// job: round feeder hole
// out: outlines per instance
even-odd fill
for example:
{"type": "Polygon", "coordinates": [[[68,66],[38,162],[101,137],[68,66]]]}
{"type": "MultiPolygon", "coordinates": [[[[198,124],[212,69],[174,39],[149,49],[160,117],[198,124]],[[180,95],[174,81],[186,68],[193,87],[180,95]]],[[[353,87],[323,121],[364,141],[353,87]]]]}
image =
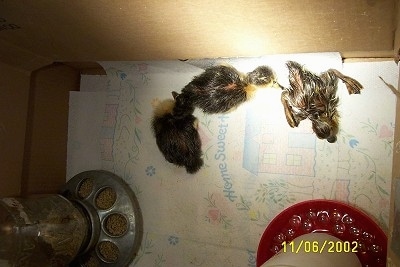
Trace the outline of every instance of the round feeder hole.
{"type": "Polygon", "coordinates": [[[104,219],[103,224],[103,228],[106,233],[111,236],[117,237],[121,236],[127,232],[128,228],[128,221],[124,215],[118,213],[114,213],[109,215],[104,219]]]}
{"type": "Polygon", "coordinates": [[[95,201],[96,207],[102,210],[106,210],[111,208],[114,204],[116,200],[117,195],[114,189],[110,187],[106,187],[106,188],[101,189],[99,193],[97,195],[95,199],[95,201]]]}
{"type": "Polygon", "coordinates": [[[81,199],[85,199],[86,198],[92,193],[93,189],[94,182],[92,178],[85,178],[80,184],[78,188],[77,194],[81,199]]]}
{"type": "Polygon", "coordinates": [[[108,263],[113,263],[117,261],[119,256],[119,250],[117,245],[110,241],[101,241],[98,245],[98,253],[101,259],[108,263]]]}

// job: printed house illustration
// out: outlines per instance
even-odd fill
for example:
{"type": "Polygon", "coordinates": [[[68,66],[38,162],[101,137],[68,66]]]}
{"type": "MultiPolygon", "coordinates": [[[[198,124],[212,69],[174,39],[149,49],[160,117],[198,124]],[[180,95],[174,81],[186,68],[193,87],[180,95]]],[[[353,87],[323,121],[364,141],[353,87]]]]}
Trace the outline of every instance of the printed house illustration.
{"type": "MultiPolygon", "coordinates": [[[[310,129],[306,127],[290,128],[284,120],[282,123],[268,123],[259,113],[255,114],[249,108],[246,118],[246,123],[244,143],[243,168],[256,175],[259,173],[266,173],[308,176],[315,177],[316,137],[310,129]]],[[[302,122],[303,125],[307,123],[302,122]]]]}

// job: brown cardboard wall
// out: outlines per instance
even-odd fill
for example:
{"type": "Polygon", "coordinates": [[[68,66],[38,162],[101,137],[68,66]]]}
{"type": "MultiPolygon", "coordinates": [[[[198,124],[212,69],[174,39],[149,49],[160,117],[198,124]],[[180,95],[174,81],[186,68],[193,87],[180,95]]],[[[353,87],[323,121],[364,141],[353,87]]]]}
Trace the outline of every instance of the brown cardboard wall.
{"type": "Polygon", "coordinates": [[[65,183],[68,123],[68,106],[69,92],[75,90],[79,90],[80,75],[79,71],[71,67],[61,64],[53,64],[53,65],[40,69],[32,73],[29,108],[29,115],[27,119],[27,130],[21,191],[23,195],[39,193],[53,193],[58,191],[61,185],[65,183]]]}
{"type": "Polygon", "coordinates": [[[8,196],[17,195],[20,193],[23,158],[24,143],[28,102],[29,86],[29,73],[16,69],[4,64],[0,63],[0,196],[8,196]]]}
{"type": "Polygon", "coordinates": [[[0,62],[7,64],[16,68],[30,72],[37,69],[50,64],[54,62],[51,59],[42,57],[34,54],[31,52],[1,40],[0,41],[0,62]]]}
{"type": "MultiPolygon", "coordinates": [[[[392,57],[395,30],[396,0],[355,0],[317,1],[313,0],[293,1],[289,0],[243,1],[155,1],[120,0],[112,1],[47,1],[43,0],[29,1],[19,1],[5,0],[0,2],[0,18],[4,21],[0,25],[0,41],[37,56],[37,60],[50,58],[54,61],[83,61],[173,59],[216,57],[257,56],[266,54],[337,51],[348,56],[354,55],[361,56],[392,57]]],[[[0,57],[11,62],[14,56],[0,50],[0,57]]]]}
{"type": "Polygon", "coordinates": [[[395,29],[394,44],[393,51],[396,62],[398,62],[398,61],[400,57],[400,1],[396,0],[398,1],[395,1],[395,7],[394,14],[395,12],[394,21],[395,29]]]}

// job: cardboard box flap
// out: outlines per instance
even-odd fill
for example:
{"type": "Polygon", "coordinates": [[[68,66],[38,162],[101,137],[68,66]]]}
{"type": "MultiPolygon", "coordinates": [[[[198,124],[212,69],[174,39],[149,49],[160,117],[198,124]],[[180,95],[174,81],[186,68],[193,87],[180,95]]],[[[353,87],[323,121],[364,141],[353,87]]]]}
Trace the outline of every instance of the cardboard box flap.
{"type": "Polygon", "coordinates": [[[1,62],[15,68],[25,71],[30,72],[37,69],[52,63],[52,59],[48,58],[38,55],[14,45],[4,41],[0,40],[0,62],[1,62]]]}
{"type": "Polygon", "coordinates": [[[380,1],[376,0],[338,1],[331,2],[319,1],[255,1],[246,3],[227,1],[197,2],[183,1],[117,1],[109,2],[77,1],[19,1],[5,0],[0,2],[0,39],[37,55],[57,61],[89,61],[170,59],[248,56],[255,56],[276,53],[291,53],[337,51],[343,53],[355,51],[359,53],[370,51],[383,51],[384,56],[393,50],[394,34],[395,0],[380,1]]]}
{"type": "Polygon", "coordinates": [[[394,40],[394,57],[396,62],[398,62],[400,58],[400,1],[396,1],[395,6],[395,10],[397,15],[394,18],[394,25],[396,25],[394,40]]]}

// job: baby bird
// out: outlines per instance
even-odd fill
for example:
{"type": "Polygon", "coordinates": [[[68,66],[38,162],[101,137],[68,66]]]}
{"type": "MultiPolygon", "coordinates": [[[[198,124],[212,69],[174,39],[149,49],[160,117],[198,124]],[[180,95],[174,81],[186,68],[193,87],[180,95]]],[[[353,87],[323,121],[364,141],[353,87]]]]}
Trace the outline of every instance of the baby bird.
{"type": "Polygon", "coordinates": [[[152,123],[151,122],[153,133],[156,139],[156,143],[159,149],[167,161],[176,165],[185,167],[187,172],[193,174],[197,172],[203,165],[201,146],[201,140],[198,131],[198,119],[191,114],[194,112],[194,107],[186,103],[184,98],[174,92],[173,94],[174,99],[168,99],[163,101],[155,108],[152,123]]]}
{"type": "Polygon", "coordinates": [[[338,78],[344,82],[348,90],[349,94],[359,94],[363,87],[359,82],[352,78],[344,75],[335,69],[331,69],[320,74],[319,76],[307,70],[297,62],[290,61],[286,64],[289,70],[289,77],[290,87],[283,90],[281,95],[281,99],[284,109],[287,122],[292,127],[297,127],[301,121],[307,118],[311,120],[314,133],[321,139],[325,139],[331,143],[336,142],[339,129],[339,121],[340,117],[337,109],[339,100],[336,95],[338,78]]]}
{"type": "Polygon", "coordinates": [[[235,69],[234,67],[225,65],[220,65],[208,68],[201,74],[193,78],[191,82],[184,87],[181,92],[181,96],[185,98],[194,106],[199,108],[205,113],[211,114],[228,112],[237,107],[251,98],[258,87],[275,87],[282,88],[277,82],[273,70],[267,66],[260,66],[251,72],[244,74],[235,69]]]}

